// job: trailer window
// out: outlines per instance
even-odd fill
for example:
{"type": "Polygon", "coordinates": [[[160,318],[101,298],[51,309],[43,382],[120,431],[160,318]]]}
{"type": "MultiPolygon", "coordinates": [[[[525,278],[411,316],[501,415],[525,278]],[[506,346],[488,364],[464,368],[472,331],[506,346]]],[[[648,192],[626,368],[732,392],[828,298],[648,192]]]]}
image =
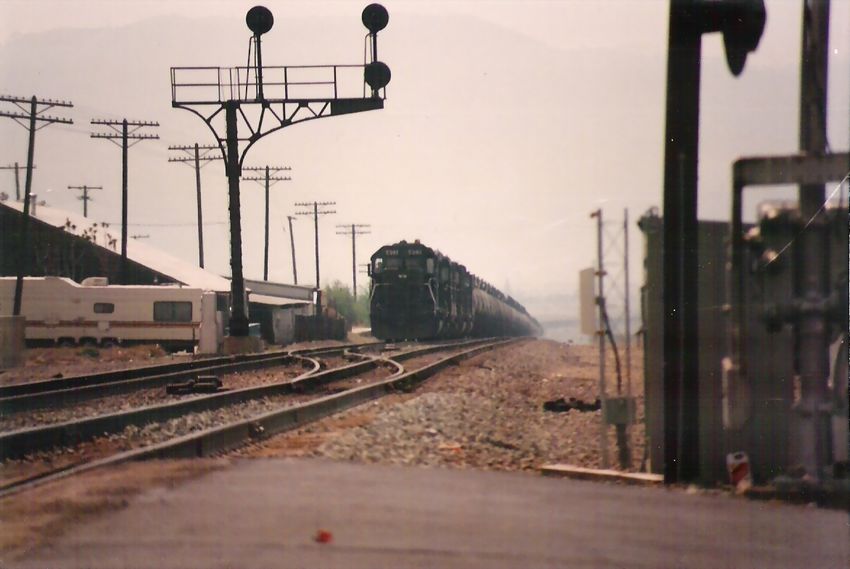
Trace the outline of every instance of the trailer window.
{"type": "Polygon", "coordinates": [[[114,308],[115,308],[113,303],[94,303],[93,308],[94,313],[99,314],[109,314],[114,313],[114,308]]]}
{"type": "Polygon", "coordinates": [[[161,322],[192,322],[192,302],[175,302],[161,301],[159,302],[154,302],[154,321],[161,322]]]}
{"type": "Polygon", "coordinates": [[[373,267],[372,272],[378,274],[376,273],[380,273],[383,267],[383,259],[381,258],[375,258],[373,262],[373,267]]]}

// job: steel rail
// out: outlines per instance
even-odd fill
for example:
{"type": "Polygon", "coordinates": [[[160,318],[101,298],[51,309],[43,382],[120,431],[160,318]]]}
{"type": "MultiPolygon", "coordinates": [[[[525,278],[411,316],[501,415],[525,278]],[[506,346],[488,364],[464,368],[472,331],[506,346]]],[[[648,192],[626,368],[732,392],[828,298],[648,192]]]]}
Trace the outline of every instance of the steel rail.
{"type": "MultiPolygon", "coordinates": [[[[232,373],[293,364],[309,355],[315,356],[340,354],[355,345],[346,345],[288,352],[272,352],[234,360],[230,359],[211,365],[197,366],[193,365],[180,369],[156,373],[161,371],[158,366],[149,366],[129,369],[131,377],[123,379],[121,372],[110,372],[96,376],[107,376],[92,383],[85,383],[85,379],[92,376],[81,376],[69,386],[35,393],[0,397],[0,417],[40,409],[56,409],[95,399],[129,393],[143,389],[152,388],[202,375],[211,375],[232,373]],[[144,371],[154,372],[146,375],[144,371]]],[[[63,380],[50,380],[62,385],[63,380]]],[[[172,364],[167,364],[163,367],[169,368],[172,364]]]]}
{"type": "Polygon", "coordinates": [[[62,378],[53,378],[10,385],[0,386],[0,401],[13,396],[26,395],[72,388],[113,382],[183,371],[187,371],[214,366],[251,361],[260,361],[285,355],[307,355],[321,353],[330,349],[348,349],[358,347],[371,347],[384,346],[383,341],[363,344],[347,344],[335,347],[305,348],[294,350],[279,350],[254,354],[244,354],[206,358],[185,362],[158,364],[62,378]]]}
{"type": "MultiPolygon", "coordinates": [[[[54,472],[38,474],[32,478],[10,484],[0,489],[0,498],[21,492],[49,482],[106,466],[141,460],[206,457],[228,451],[248,443],[262,440],[272,435],[291,430],[392,393],[409,390],[444,368],[479,354],[521,340],[517,338],[469,342],[479,344],[462,352],[448,356],[416,370],[396,374],[392,377],[378,382],[319,398],[315,400],[190,434],[138,449],[134,449],[83,464],[64,467],[54,472]]],[[[376,360],[392,360],[375,356],[376,360]]]]}
{"type": "MultiPolygon", "coordinates": [[[[379,365],[381,360],[377,359],[352,364],[316,373],[312,370],[294,379],[264,385],[247,387],[183,400],[148,406],[60,423],[16,430],[0,434],[0,460],[19,458],[34,452],[62,446],[70,446],[108,434],[119,432],[131,425],[142,427],[147,424],[163,422],[186,414],[213,410],[265,397],[295,393],[303,393],[329,382],[347,378],[373,369],[379,365]]],[[[437,345],[412,350],[395,355],[391,359],[404,360],[447,349],[479,344],[488,340],[474,340],[467,342],[437,345]]]]}

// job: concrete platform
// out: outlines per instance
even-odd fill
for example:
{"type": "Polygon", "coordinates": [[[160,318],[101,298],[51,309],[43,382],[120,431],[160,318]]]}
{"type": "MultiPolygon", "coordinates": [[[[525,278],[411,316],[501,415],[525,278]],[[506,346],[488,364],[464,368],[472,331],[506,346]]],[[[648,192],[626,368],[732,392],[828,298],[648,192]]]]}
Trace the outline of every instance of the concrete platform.
{"type": "Polygon", "coordinates": [[[292,568],[602,568],[845,568],[850,567],[850,528],[847,513],[785,504],[753,502],[724,496],[691,495],[661,488],[626,486],[519,474],[359,465],[315,460],[241,460],[232,467],[175,488],[153,490],[139,496],[126,508],[72,529],[68,534],[15,567],[40,568],[292,568]],[[333,541],[323,545],[313,540],[318,530],[331,531],[333,541]]]}

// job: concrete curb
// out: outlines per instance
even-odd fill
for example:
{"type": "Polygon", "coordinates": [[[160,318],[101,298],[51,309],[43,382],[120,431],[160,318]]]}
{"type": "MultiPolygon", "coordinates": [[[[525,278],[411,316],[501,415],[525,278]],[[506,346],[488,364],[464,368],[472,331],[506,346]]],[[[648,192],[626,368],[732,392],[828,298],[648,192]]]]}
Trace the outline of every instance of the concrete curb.
{"type": "Polygon", "coordinates": [[[561,477],[584,480],[601,481],[612,481],[638,485],[659,485],[663,484],[663,476],[658,474],[638,473],[633,473],[601,469],[591,469],[568,465],[555,464],[541,466],[540,471],[544,476],[561,477]]]}

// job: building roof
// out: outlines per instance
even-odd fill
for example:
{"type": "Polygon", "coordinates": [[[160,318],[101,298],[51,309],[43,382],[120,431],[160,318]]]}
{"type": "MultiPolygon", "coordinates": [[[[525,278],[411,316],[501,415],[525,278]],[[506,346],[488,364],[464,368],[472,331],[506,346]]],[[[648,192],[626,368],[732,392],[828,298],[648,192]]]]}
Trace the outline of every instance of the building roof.
{"type": "MultiPolygon", "coordinates": [[[[229,280],[134,239],[129,239],[127,245],[127,258],[189,287],[218,292],[230,292],[231,285],[229,280]]],[[[92,243],[111,252],[120,254],[116,249],[121,244],[109,246],[105,231],[110,231],[109,227],[74,213],[45,206],[38,205],[32,218],[61,230],[81,237],[84,232],[96,231],[100,233],[92,243]]],[[[22,213],[23,203],[10,200],[0,203],[0,207],[6,207],[22,213]]],[[[120,240],[120,225],[115,230],[120,240]]]]}
{"type": "Polygon", "coordinates": [[[312,304],[306,300],[279,297],[249,292],[249,302],[259,304],[274,306],[309,306],[312,304]]]}
{"type": "Polygon", "coordinates": [[[303,286],[280,283],[268,281],[245,279],[245,286],[255,293],[266,295],[272,297],[293,299],[297,299],[308,302],[313,302],[315,292],[315,288],[311,286],[303,286]]]}

